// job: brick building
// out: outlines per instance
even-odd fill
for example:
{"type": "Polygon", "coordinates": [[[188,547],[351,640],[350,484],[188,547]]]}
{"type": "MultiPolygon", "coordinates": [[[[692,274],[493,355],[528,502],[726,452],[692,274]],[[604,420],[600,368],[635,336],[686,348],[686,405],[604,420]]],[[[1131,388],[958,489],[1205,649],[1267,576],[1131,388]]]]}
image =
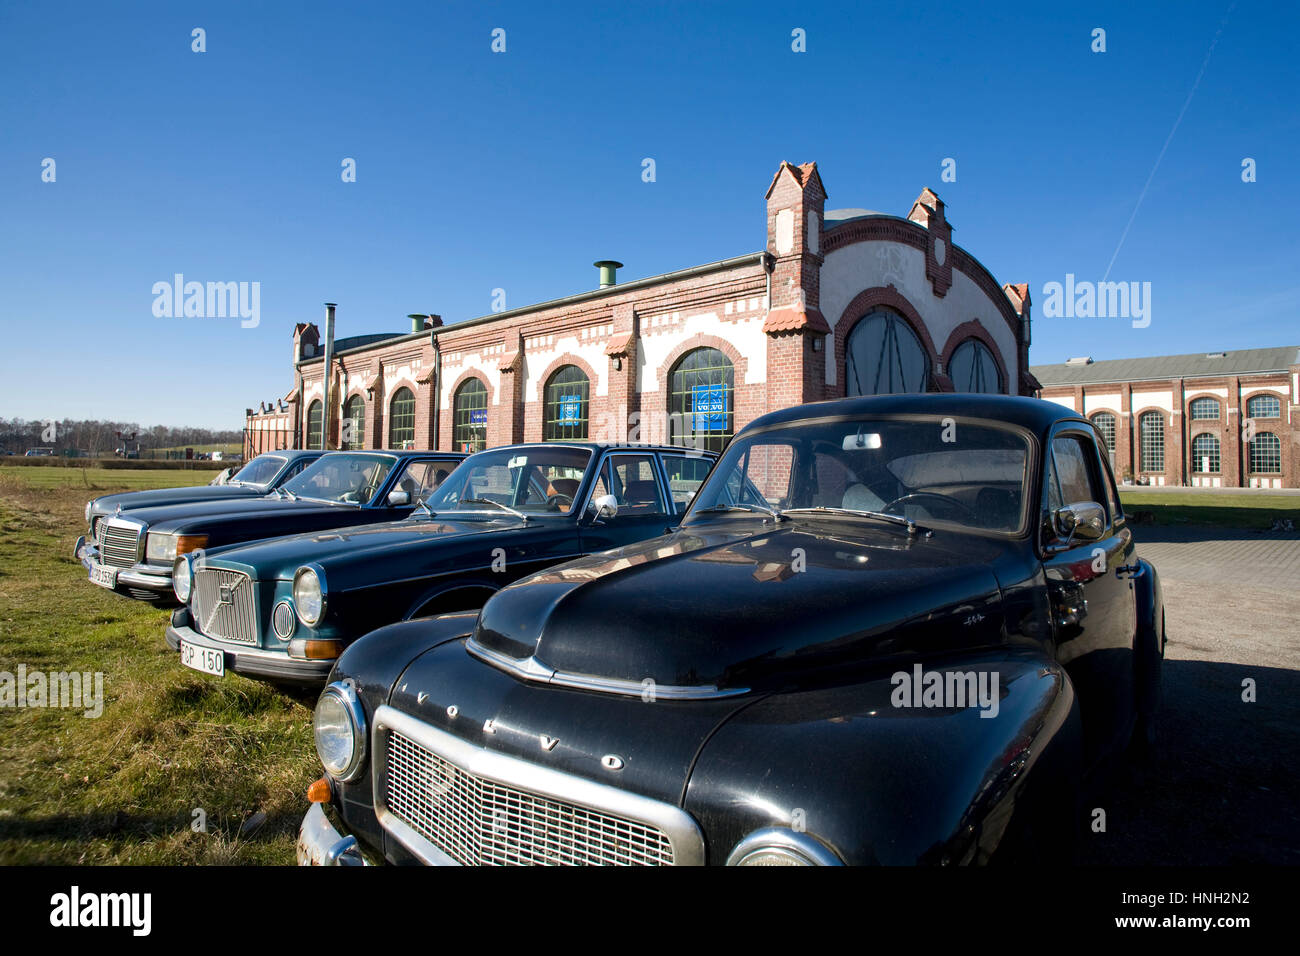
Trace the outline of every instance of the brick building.
{"type": "MultiPolygon", "coordinates": [[[[335,341],[326,415],[322,335],[315,324],[299,324],[294,331],[294,386],[284,400],[296,425],[285,445],[345,447],[477,448],[554,438],[688,443],[719,449],[734,432],[765,411],[826,398],[901,391],[983,391],[1031,395],[1038,385],[1029,372],[1030,304],[1027,284],[1001,286],[973,256],[954,244],[944,204],[930,188],[922,191],[905,218],[857,208],[825,211],[826,192],[816,165],[781,163],[766,192],[765,239],[763,250],[662,275],[617,283],[615,262],[601,262],[601,288],[443,326],[438,316],[412,316],[412,331],[335,341]]],[[[263,451],[277,430],[257,427],[265,412],[249,411],[248,418],[249,452],[263,451]]]]}
{"type": "Polygon", "coordinates": [[[1034,366],[1031,371],[1041,383],[1040,397],[1062,404],[1093,419],[1107,439],[1117,476],[1131,475],[1139,483],[1212,487],[1296,488],[1300,478],[1300,349],[1288,347],[1100,361],[1080,357],[1059,365],[1034,366]]]}

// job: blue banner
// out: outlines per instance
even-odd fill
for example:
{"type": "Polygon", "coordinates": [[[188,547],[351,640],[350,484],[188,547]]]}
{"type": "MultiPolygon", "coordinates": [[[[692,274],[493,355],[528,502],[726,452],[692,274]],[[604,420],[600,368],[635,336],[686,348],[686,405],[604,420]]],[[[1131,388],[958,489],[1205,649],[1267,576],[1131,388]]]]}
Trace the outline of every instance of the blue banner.
{"type": "Polygon", "coordinates": [[[487,408],[482,409],[471,409],[469,415],[469,423],[476,425],[486,424],[487,420],[487,408]]]}
{"type": "Polygon", "coordinates": [[[692,430],[696,432],[726,431],[729,410],[728,393],[725,383],[696,385],[692,387],[692,430]]]}
{"type": "Polygon", "coordinates": [[[559,398],[557,421],[563,424],[578,424],[581,420],[581,395],[564,395],[559,398]]]}

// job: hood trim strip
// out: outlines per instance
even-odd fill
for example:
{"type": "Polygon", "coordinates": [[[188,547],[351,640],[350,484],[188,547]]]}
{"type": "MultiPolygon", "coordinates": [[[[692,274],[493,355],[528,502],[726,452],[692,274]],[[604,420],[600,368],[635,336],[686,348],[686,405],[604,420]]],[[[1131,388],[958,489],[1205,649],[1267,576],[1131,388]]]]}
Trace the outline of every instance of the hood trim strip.
{"type": "MultiPolygon", "coordinates": [[[[551,668],[534,655],[524,659],[517,659],[486,647],[471,636],[464,646],[471,655],[496,668],[525,681],[621,696],[641,697],[648,691],[643,682],[562,672],[551,668]]],[[[721,689],[714,685],[666,685],[654,683],[651,689],[655,700],[708,700],[733,697],[750,693],[750,687],[721,689]]]]}

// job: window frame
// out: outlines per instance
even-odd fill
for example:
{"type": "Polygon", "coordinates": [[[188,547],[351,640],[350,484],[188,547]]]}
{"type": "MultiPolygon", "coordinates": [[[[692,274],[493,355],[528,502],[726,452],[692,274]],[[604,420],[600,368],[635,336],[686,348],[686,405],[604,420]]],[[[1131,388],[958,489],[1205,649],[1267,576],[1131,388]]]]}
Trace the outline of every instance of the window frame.
{"type": "Polygon", "coordinates": [[[1277,476],[1282,474],[1281,438],[1273,432],[1257,432],[1251,441],[1247,443],[1248,447],[1247,457],[1248,475],[1277,476]],[[1261,438],[1269,438],[1274,443],[1271,447],[1275,456],[1276,469],[1262,470],[1256,469],[1256,452],[1260,445],[1261,438]]]}
{"type": "Polygon", "coordinates": [[[711,345],[702,345],[689,350],[679,357],[669,370],[667,381],[667,395],[669,431],[667,438],[668,444],[720,453],[735,434],[735,385],[736,373],[735,364],[723,350],[711,345]],[[723,384],[726,400],[726,421],[722,431],[708,430],[698,433],[694,428],[694,415],[701,414],[694,409],[692,393],[688,390],[681,391],[677,390],[677,377],[714,371],[723,371],[725,381],[721,383],[695,382],[691,385],[709,384],[723,384]],[[697,369],[682,369],[683,364],[703,352],[714,352],[726,365],[710,365],[697,369]],[[672,424],[679,415],[692,417],[690,433],[692,444],[685,444],[685,434],[673,434],[672,424]],[[717,446],[697,444],[703,434],[705,442],[717,441],[717,446]],[[683,408],[677,409],[679,395],[683,408]],[[693,406],[687,409],[688,402],[693,406]]]}
{"type": "Polygon", "coordinates": [[[542,403],[543,423],[542,438],[544,442],[557,441],[571,441],[584,442],[589,440],[590,426],[591,378],[580,366],[572,362],[568,362],[555,370],[545,381],[542,392],[542,403]],[[574,429],[578,426],[560,424],[558,417],[552,418],[553,411],[560,407],[560,398],[565,397],[564,393],[559,391],[563,387],[581,384],[579,406],[579,420],[582,432],[571,434],[558,432],[574,429]],[[574,379],[563,382],[555,381],[571,369],[581,377],[581,383],[574,379]]]}
{"type": "MultiPolygon", "coordinates": [[[[414,391],[406,386],[401,386],[394,393],[389,402],[389,447],[394,449],[407,450],[414,447],[415,437],[416,405],[416,399],[414,391]],[[399,414],[396,408],[397,403],[403,392],[410,396],[410,404],[409,413],[404,411],[401,415],[403,419],[409,414],[409,425],[410,437],[401,440],[405,442],[410,442],[410,446],[397,443],[396,433],[399,426],[399,414]]],[[[404,431],[409,426],[401,425],[404,431]]]]}
{"type": "Polygon", "coordinates": [[[1142,474],[1166,474],[1167,468],[1167,445],[1165,432],[1167,425],[1164,411],[1159,409],[1147,409],[1138,415],[1138,461],[1139,465],[1138,472],[1142,474]],[[1148,449],[1142,422],[1151,420],[1152,416],[1159,419],[1159,427],[1155,434],[1159,439],[1160,468],[1150,467],[1148,461],[1148,449]]]}
{"type": "Polygon", "coordinates": [[[489,392],[486,384],[480,376],[474,375],[462,382],[454,391],[452,397],[452,441],[457,451],[467,451],[464,447],[465,441],[461,430],[467,430],[475,436],[468,443],[473,445],[469,452],[474,453],[487,449],[487,428],[486,413],[489,406],[489,392]],[[468,415],[481,409],[485,412],[485,420],[480,426],[471,422],[468,415]],[[477,398],[482,395],[482,406],[467,404],[462,410],[462,398],[477,398]],[[466,419],[461,420],[462,411],[466,412],[466,419]],[[471,390],[475,384],[479,388],[471,390]]]}

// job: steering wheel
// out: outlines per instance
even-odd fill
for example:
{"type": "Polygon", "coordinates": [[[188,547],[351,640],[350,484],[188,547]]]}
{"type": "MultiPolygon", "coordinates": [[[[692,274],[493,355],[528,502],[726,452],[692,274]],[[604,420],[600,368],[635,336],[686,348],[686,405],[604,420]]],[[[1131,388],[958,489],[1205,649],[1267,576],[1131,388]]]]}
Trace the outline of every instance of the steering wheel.
{"type": "Polygon", "coordinates": [[[573,503],[573,497],[559,493],[548,495],[546,502],[546,508],[549,510],[566,510],[572,507],[573,503]]]}
{"type": "Polygon", "coordinates": [[[894,506],[902,503],[919,499],[936,500],[946,506],[960,510],[968,518],[973,521],[978,521],[977,516],[973,510],[958,499],[943,494],[932,492],[915,492],[900,496],[884,505],[880,510],[885,513],[895,513],[905,517],[901,512],[890,512],[894,506]]]}

